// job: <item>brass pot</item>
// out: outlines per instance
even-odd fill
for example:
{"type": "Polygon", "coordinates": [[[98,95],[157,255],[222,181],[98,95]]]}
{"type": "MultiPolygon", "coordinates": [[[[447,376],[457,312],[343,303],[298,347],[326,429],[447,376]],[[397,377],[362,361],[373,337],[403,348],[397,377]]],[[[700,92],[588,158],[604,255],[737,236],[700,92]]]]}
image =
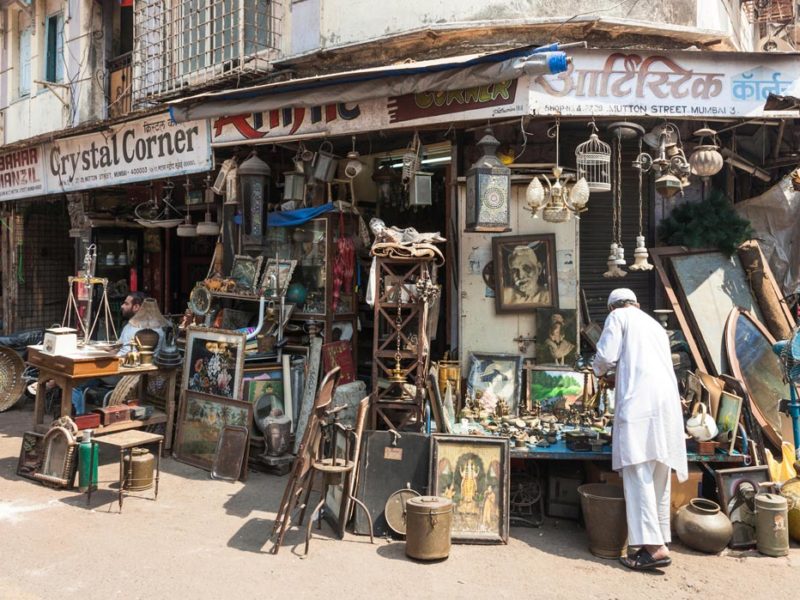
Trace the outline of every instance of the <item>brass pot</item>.
{"type": "Polygon", "coordinates": [[[692,549],[702,552],[713,554],[719,553],[727,546],[733,534],[732,525],[728,517],[721,512],[719,505],[712,501],[699,498],[695,498],[678,510],[675,515],[674,524],[676,532],[682,543],[692,549]]]}
{"type": "Polygon", "coordinates": [[[451,530],[453,511],[453,502],[446,498],[434,496],[421,496],[408,499],[406,503],[406,553],[409,557],[420,560],[435,560],[448,558],[451,545],[451,530]]]}
{"type": "Polygon", "coordinates": [[[147,448],[133,448],[129,455],[124,455],[124,481],[122,482],[123,488],[132,491],[140,491],[149,489],[153,485],[153,481],[155,457],[147,448]]]}

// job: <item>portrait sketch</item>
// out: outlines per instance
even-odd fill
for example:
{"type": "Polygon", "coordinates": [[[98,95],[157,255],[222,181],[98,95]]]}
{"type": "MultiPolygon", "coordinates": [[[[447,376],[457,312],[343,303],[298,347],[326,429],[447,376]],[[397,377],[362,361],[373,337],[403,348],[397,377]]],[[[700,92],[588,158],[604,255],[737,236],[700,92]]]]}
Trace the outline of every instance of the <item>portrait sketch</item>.
{"type": "Polygon", "coordinates": [[[492,239],[495,286],[496,312],[501,313],[526,311],[542,307],[558,308],[558,295],[555,259],[555,234],[544,234],[542,235],[510,236],[497,236],[492,239]]]}
{"type": "Polygon", "coordinates": [[[577,320],[577,311],[573,309],[536,309],[536,352],[535,357],[537,365],[572,366],[577,356],[578,347],[577,320]]]}

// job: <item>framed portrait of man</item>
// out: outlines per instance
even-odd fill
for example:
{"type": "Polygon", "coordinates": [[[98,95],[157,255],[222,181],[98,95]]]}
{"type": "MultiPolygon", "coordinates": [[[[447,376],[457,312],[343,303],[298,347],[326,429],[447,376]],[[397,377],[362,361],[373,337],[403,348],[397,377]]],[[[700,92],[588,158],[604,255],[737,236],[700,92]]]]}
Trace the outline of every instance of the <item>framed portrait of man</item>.
{"type": "Polygon", "coordinates": [[[554,234],[542,234],[540,235],[508,236],[495,236],[492,240],[495,286],[496,313],[526,312],[538,308],[559,308],[555,257],[556,251],[554,234]]]}

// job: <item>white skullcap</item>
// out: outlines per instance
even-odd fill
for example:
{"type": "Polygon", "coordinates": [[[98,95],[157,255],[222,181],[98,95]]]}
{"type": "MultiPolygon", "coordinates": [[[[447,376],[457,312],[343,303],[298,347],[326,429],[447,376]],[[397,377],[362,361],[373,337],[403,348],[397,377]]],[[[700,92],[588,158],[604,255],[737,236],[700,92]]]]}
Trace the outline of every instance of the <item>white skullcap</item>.
{"type": "Polygon", "coordinates": [[[611,292],[608,298],[607,305],[610,306],[618,302],[623,301],[627,301],[638,302],[635,293],[631,290],[627,288],[617,288],[611,292]]]}

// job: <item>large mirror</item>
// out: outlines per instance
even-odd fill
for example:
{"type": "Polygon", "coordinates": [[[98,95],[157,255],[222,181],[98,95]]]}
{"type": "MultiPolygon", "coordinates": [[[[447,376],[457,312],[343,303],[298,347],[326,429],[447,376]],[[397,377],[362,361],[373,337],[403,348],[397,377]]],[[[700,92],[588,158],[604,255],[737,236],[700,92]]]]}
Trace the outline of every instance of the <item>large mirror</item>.
{"type": "Polygon", "coordinates": [[[750,313],[739,308],[733,308],[726,324],[726,349],[732,373],[736,378],[743,382],[750,398],[754,414],[762,428],[767,439],[779,449],[783,439],[792,440],[790,419],[783,417],[779,411],[780,400],[789,397],[789,389],[783,378],[783,374],[779,358],[772,350],[774,340],[761,323],[754,319],[750,313]]]}

